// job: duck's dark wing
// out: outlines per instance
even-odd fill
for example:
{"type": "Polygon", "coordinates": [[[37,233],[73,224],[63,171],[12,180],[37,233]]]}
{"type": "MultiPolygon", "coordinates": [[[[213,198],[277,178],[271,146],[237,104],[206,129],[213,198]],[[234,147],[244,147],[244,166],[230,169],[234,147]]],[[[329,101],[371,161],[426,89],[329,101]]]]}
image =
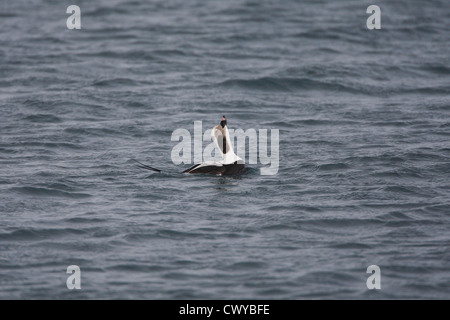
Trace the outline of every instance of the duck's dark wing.
{"type": "Polygon", "coordinates": [[[221,175],[239,175],[245,173],[247,169],[244,164],[236,162],[235,163],[229,164],[224,165],[220,163],[203,163],[195,165],[188,169],[182,172],[185,173],[201,173],[221,175]]]}
{"type": "Polygon", "coordinates": [[[224,165],[225,169],[225,170],[222,175],[240,175],[245,173],[246,171],[247,173],[248,168],[245,167],[245,165],[236,161],[235,163],[231,164],[224,165]]]}

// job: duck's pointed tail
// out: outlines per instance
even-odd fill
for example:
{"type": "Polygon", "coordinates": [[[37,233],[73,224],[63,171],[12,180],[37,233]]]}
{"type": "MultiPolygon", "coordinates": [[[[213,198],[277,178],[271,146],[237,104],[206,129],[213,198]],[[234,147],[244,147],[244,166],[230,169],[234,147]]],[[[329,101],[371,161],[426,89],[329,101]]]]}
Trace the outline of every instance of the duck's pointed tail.
{"type": "Polygon", "coordinates": [[[138,165],[138,167],[148,170],[157,172],[161,172],[162,170],[157,169],[150,166],[144,164],[134,159],[131,160],[135,161],[138,165]]]}

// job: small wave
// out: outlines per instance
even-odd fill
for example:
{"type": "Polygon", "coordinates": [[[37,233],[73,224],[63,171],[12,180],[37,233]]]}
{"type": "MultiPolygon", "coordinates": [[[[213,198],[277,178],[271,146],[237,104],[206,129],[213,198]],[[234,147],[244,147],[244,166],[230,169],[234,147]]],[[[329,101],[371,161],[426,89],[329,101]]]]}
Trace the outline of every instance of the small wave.
{"type": "MultiPolygon", "coordinates": [[[[165,56],[163,57],[172,56],[185,56],[187,55],[185,51],[174,49],[170,50],[166,49],[168,50],[153,50],[152,53],[159,56],[165,56]]],[[[190,56],[192,56],[192,54],[188,55],[190,56]]]]}
{"type": "MultiPolygon", "coordinates": [[[[80,149],[81,149],[81,146],[76,144],[64,142],[65,143],[49,142],[19,142],[21,143],[16,143],[12,146],[17,147],[39,147],[52,148],[50,149],[57,148],[80,149]]],[[[10,152],[16,152],[14,151],[10,150],[12,151],[10,152]]]]}
{"type": "Polygon", "coordinates": [[[64,129],[64,132],[67,133],[74,135],[86,135],[99,136],[103,137],[106,135],[116,135],[120,133],[119,131],[107,128],[76,128],[71,127],[64,129]]]}
{"type": "Polygon", "coordinates": [[[167,271],[167,267],[162,265],[147,265],[135,263],[131,264],[119,264],[108,267],[107,266],[107,270],[113,271],[130,272],[146,272],[144,273],[163,271],[167,271]]]}
{"type": "Polygon", "coordinates": [[[136,86],[137,82],[133,80],[125,78],[118,78],[114,79],[102,80],[95,81],[91,84],[94,86],[99,87],[112,87],[131,86],[136,86]]]}
{"type": "Polygon", "coordinates": [[[398,211],[394,211],[384,214],[380,215],[379,218],[383,220],[389,221],[408,220],[412,220],[412,218],[405,213],[403,213],[398,211]]]}
{"type": "Polygon", "coordinates": [[[425,211],[431,213],[437,213],[446,214],[449,212],[450,204],[450,203],[446,204],[441,204],[429,205],[425,207],[425,211]]]}
{"type": "Polygon", "coordinates": [[[322,48],[313,49],[319,52],[326,53],[339,54],[342,52],[340,51],[335,48],[325,47],[320,47],[322,48]]]}
{"type": "Polygon", "coordinates": [[[16,230],[9,233],[1,233],[0,236],[0,240],[6,241],[31,240],[37,240],[43,237],[38,234],[40,233],[33,230],[27,229],[19,229],[21,230],[16,230]]]}
{"type": "Polygon", "coordinates": [[[175,230],[166,229],[164,230],[160,230],[157,232],[157,236],[161,238],[166,238],[176,240],[181,240],[189,238],[211,238],[211,236],[205,233],[199,233],[183,231],[179,231],[175,230]]]}
{"type": "Polygon", "coordinates": [[[404,168],[400,169],[393,169],[378,171],[369,174],[374,177],[385,177],[389,178],[390,177],[397,178],[406,177],[417,178],[421,178],[423,177],[421,171],[421,170],[414,168],[404,168]]]}
{"type": "Polygon", "coordinates": [[[292,223],[295,224],[306,226],[326,227],[335,228],[341,227],[346,228],[359,226],[376,225],[382,225],[383,221],[380,219],[370,218],[372,219],[366,219],[344,218],[339,219],[335,218],[328,218],[326,219],[313,219],[297,220],[292,223]]]}
{"type": "Polygon", "coordinates": [[[371,246],[366,244],[353,242],[346,242],[348,243],[344,243],[332,244],[329,246],[330,248],[339,249],[370,249],[374,246],[371,246]]]}
{"type": "Polygon", "coordinates": [[[145,241],[153,239],[157,239],[180,240],[184,240],[192,238],[212,238],[211,234],[204,233],[200,233],[184,231],[171,230],[167,229],[158,230],[150,233],[140,233],[138,232],[130,233],[125,236],[125,240],[133,242],[138,241],[145,241]]]}
{"type": "Polygon", "coordinates": [[[339,124],[341,125],[350,123],[354,123],[355,122],[348,121],[347,123],[343,123],[343,121],[336,121],[325,119],[291,119],[291,120],[283,122],[279,121],[265,122],[261,122],[261,125],[267,126],[278,127],[287,127],[294,128],[299,126],[300,125],[315,126],[328,125],[339,124]]]}
{"type": "Polygon", "coordinates": [[[432,87],[426,87],[408,88],[404,89],[392,90],[392,93],[402,93],[421,94],[427,94],[436,95],[449,94],[450,92],[450,87],[446,86],[436,86],[432,87]]]}
{"type": "Polygon", "coordinates": [[[400,127],[410,126],[412,124],[408,121],[388,120],[384,121],[378,121],[372,122],[369,124],[375,127],[381,127],[385,126],[400,127]]]}
{"type": "Polygon", "coordinates": [[[62,121],[59,117],[49,114],[38,114],[34,115],[30,115],[24,118],[24,120],[37,123],[55,123],[62,122],[62,121]]]}
{"type": "Polygon", "coordinates": [[[6,148],[0,147],[0,153],[4,153],[11,154],[18,153],[18,151],[16,150],[6,148]]]}
{"type": "Polygon", "coordinates": [[[42,240],[54,237],[62,236],[66,236],[70,234],[80,235],[85,233],[85,231],[77,229],[67,228],[43,229],[30,228],[32,229],[21,229],[15,230],[11,232],[6,232],[0,233],[0,241],[17,241],[21,240],[26,241],[31,241],[42,240]]]}
{"type": "Polygon", "coordinates": [[[30,43],[35,42],[41,44],[45,43],[58,44],[65,44],[68,42],[63,38],[58,38],[51,36],[46,36],[40,35],[37,37],[28,37],[26,40],[27,43],[30,43]]]}
{"type": "Polygon", "coordinates": [[[247,270],[260,269],[264,268],[267,266],[266,263],[259,261],[245,261],[241,262],[237,262],[227,266],[225,268],[230,270],[237,271],[247,270]]]}
{"type": "Polygon", "coordinates": [[[330,32],[326,29],[313,29],[315,30],[310,30],[301,32],[294,35],[294,37],[298,38],[313,39],[318,40],[316,39],[332,40],[336,40],[341,38],[340,34],[336,32],[330,32]]]}
{"type": "Polygon", "coordinates": [[[449,66],[438,64],[440,65],[433,64],[435,65],[430,65],[422,66],[420,69],[436,74],[441,75],[450,75],[450,67],[447,67],[449,66]]]}
{"type": "Polygon", "coordinates": [[[427,160],[432,161],[448,161],[448,158],[444,155],[436,154],[428,152],[422,148],[421,150],[414,150],[410,152],[405,153],[403,156],[408,160],[423,161],[427,160]]]}
{"type": "Polygon", "coordinates": [[[10,12],[0,12],[0,18],[8,18],[17,17],[18,15],[14,13],[10,12]]]}
{"type": "Polygon", "coordinates": [[[100,17],[110,15],[119,14],[129,14],[129,10],[126,9],[122,7],[114,6],[110,6],[106,7],[105,6],[101,7],[97,7],[92,11],[87,11],[82,13],[87,17],[100,17]]]}
{"type": "Polygon", "coordinates": [[[399,186],[385,186],[383,190],[390,193],[401,194],[408,194],[416,196],[425,196],[424,191],[417,187],[413,186],[403,186],[397,185],[399,186]]]}
{"type": "Polygon", "coordinates": [[[153,55],[147,51],[141,50],[132,50],[123,52],[117,51],[93,51],[85,52],[78,54],[82,57],[99,57],[102,59],[116,59],[139,60],[143,60],[147,61],[155,59],[153,55]]]}
{"type": "Polygon", "coordinates": [[[348,286],[348,284],[356,281],[360,281],[353,271],[348,273],[337,271],[312,271],[300,277],[301,283],[311,283],[315,285],[325,285],[336,284],[348,286]]]}
{"type": "Polygon", "coordinates": [[[299,228],[290,224],[282,223],[278,223],[276,224],[272,224],[264,226],[261,227],[262,230],[273,231],[281,231],[286,230],[297,229],[299,228]]]}
{"type": "Polygon", "coordinates": [[[34,196],[49,197],[58,197],[79,198],[86,198],[91,196],[91,195],[84,193],[70,192],[53,189],[40,187],[32,187],[26,186],[28,187],[14,187],[9,190],[23,194],[34,196]]]}
{"type": "Polygon", "coordinates": [[[93,218],[77,217],[73,217],[66,220],[64,221],[71,223],[82,224],[87,223],[85,224],[100,223],[107,222],[110,220],[98,218],[93,218]]]}
{"type": "Polygon", "coordinates": [[[305,78],[287,78],[265,77],[252,79],[231,79],[218,83],[216,86],[228,88],[239,88],[251,90],[274,91],[286,91],[309,90],[343,91],[353,93],[361,93],[368,94],[371,92],[367,89],[358,89],[337,83],[324,82],[305,78]]]}
{"type": "Polygon", "coordinates": [[[124,236],[124,240],[128,242],[138,242],[150,240],[158,238],[154,233],[140,233],[134,232],[132,233],[128,233],[128,234],[124,236]]]}
{"type": "Polygon", "coordinates": [[[328,163],[330,164],[326,164],[318,165],[317,168],[320,171],[326,171],[339,170],[348,169],[349,167],[347,164],[343,163],[328,163]]]}

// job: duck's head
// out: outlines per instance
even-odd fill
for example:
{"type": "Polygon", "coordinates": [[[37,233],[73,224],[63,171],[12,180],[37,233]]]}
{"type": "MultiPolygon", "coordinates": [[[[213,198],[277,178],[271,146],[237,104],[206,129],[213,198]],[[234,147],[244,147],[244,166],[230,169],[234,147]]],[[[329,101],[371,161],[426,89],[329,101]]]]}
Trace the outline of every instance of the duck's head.
{"type": "Polygon", "coordinates": [[[220,124],[222,127],[223,128],[226,126],[227,122],[226,118],[224,115],[221,120],[220,124]]]}

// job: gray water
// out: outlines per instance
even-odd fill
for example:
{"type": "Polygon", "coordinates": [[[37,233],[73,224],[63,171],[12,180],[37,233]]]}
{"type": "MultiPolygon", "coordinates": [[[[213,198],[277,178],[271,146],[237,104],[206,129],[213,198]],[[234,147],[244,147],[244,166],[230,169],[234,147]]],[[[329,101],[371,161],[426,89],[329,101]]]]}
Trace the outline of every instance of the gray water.
{"type": "Polygon", "coordinates": [[[0,9],[0,299],[450,299],[450,183],[450,65],[450,1],[289,1],[181,1],[136,1],[114,0],[88,1],[48,1],[1,0],[0,9]],[[171,159],[171,134],[178,127],[193,131],[193,121],[202,121],[205,130],[217,125],[224,113],[230,128],[280,129],[280,163],[277,175],[260,175],[261,164],[250,165],[251,171],[239,177],[179,174],[190,165],[175,165],[171,159]],[[81,7],[81,30],[68,30],[66,8],[73,3],[81,7]],[[366,8],[373,3],[381,7],[381,30],[368,30],[366,8]],[[78,265],[81,270],[81,290],[69,290],[66,285],[68,265],[78,265]],[[381,289],[368,290],[366,283],[369,265],[380,266],[381,289]],[[165,170],[160,173],[138,169],[132,158],[165,170]]]}

